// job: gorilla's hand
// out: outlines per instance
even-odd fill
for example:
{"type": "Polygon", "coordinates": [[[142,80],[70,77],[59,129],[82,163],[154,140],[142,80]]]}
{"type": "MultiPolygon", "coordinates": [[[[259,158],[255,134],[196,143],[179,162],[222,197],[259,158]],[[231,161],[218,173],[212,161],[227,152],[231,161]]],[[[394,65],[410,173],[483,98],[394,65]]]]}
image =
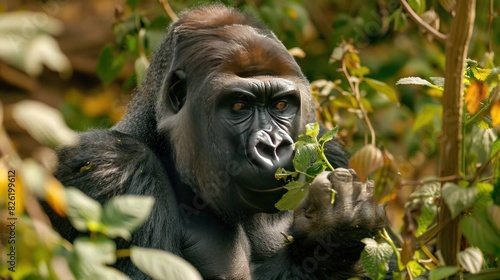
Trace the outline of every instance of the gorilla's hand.
{"type": "Polygon", "coordinates": [[[295,262],[300,263],[303,268],[313,273],[327,273],[327,271],[342,271],[352,275],[359,272],[358,260],[365,245],[359,241],[364,238],[374,236],[386,225],[384,208],[372,200],[373,182],[363,183],[359,182],[354,171],[341,168],[337,168],[332,172],[324,172],[317,176],[310,186],[308,196],[294,209],[294,223],[291,230],[294,241],[292,253],[295,262]],[[332,189],[337,192],[332,206],[332,189]]]}

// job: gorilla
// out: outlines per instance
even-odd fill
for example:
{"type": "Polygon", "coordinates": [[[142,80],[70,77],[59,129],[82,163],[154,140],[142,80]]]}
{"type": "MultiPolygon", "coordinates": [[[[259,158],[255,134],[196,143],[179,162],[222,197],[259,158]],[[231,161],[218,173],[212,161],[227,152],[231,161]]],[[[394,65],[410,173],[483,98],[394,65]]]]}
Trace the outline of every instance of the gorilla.
{"type": "MultiPolygon", "coordinates": [[[[320,174],[311,185],[309,195],[292,211],[278,211],[274,205],[285,193],[284,182],[275,179],[274,173],[281,166],[293,171],[294,142],[308,123],[316,121],[314,101],[307,81],[297,64],[277,37],[252,16],[221,5],[212,5],[195,8],[184,13],[170,26],[166,37],[153,56],[152,62],[123,119],[111,129],[89,131],[80,135],[78,145],[58,148],[59,166],[55,175],[65,186],[74,186],[102,203],[117,195],[130,194],[155,196],[156,202],[147,221],[133,236],[130,242],[120,241],[119,246],[126,247],[133,245],[170,251],[193,264],[205,279],[346,279],[350,277],[366,277],[359,260],[363,249],[362,238],[375,236],[386,224],[384,209],[372,201],[373,185],[358,182],[354,171],[346,169],[348,158],[337,141],[327,142],[326,155],[336,170],[320,174]],[[331,205],[330,194],[333,187],[338,193],[335,203],[331,205]],[[293,236],[293,241],[285,245],[285,236],[293,236]]],[[[54,226],[66,239],[73,240],[78,234],[67,221],[52,215],[54,226]]],[[[149,279],[126,258],[115,265],[134,279],[149,279]]]]}

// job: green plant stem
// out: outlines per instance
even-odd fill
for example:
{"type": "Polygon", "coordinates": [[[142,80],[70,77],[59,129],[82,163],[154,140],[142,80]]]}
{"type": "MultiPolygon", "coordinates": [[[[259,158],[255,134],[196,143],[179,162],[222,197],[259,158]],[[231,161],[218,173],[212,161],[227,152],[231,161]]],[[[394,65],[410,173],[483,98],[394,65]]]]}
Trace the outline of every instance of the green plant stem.
{"type": "Polygon", "coordinates": [[[398,249],[390,237],[385,228],[384,227],[383,232],[380,233],[380,236],[391,246],[396,257],[397,262],[399,271],[403,271],[405,267],[402,263],[401,260],[400,254],[398,249]]]}
{"type": "Polygon", "coordinates": [[[117,249],[115,253],[117,258],[131,257],[130,256],[130,249],[117,249]]]}
{"type": "Polygon", "coordinates": [[[321,147],[321,156],[323,160],[326,164],[328,168],[332,171],[334,171],[334,168],[333,167],[329,162],[324,153],[324,144],[326,143],[323,143],[321,147]]]}

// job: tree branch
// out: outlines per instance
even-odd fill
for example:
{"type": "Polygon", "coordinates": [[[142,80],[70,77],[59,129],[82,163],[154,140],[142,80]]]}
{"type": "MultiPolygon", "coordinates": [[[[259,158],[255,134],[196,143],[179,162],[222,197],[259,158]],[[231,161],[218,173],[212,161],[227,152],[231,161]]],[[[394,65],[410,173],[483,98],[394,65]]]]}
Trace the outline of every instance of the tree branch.
{"type": "MultiPolygon", "coordinates": [[[[449,35],[447,36],[445,49],[446,55],[445,59],[446,63],[445,68],[445,81],[443,97],[443,107],[442,134],[440,140],[440,157],[439,159],[440,177],[455,176],[459,176],[459,169],[461,156],[462,124],[462,114],[463,102],[462,98],[463,86],[463,78],[465,67],[465,63],[475,18],[476,0],[457,0],[456,14],[451,24],[449,35]]],[[[458,217],[445,224],[451,218],[451,212],[444,202],[442,201],[438,218],[438,225],[444,225],[438,234],[437,241],[437,249],[442,251],[442,255],[447,265],[457,265],[457,254],[460,250],[461,234],[459,226],[460,218],[458,217]]]]}
{"type": "Polygon", "coordinates": [[[445,42],[448,36],[442,33],[441,33],[437,30],[424,21],[422,19],[411,7],[406,0],[400,0],[402,6],[407,13],[410,18],[418,25],[422,28],[429,32],[431,34],[437,39],[442,42],[445,42]]]}

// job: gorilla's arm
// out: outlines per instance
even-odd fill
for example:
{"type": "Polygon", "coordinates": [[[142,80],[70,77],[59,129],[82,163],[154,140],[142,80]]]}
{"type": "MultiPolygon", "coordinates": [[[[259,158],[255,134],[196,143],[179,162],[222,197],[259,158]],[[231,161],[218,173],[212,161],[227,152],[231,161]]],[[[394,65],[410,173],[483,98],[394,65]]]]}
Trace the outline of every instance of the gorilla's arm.
{"type": "Polygon", "coordinates": [[[383,207],[372,201],[373,187],[371,183],[358,183],[355,173],[351,170],[340,168],[332,172],[324,172],[317,177],[309,188],[309,195],[294,209],[294,221],[290,231],[293,240],[291,244],[285,246],[274,256],[254,271],[254,279],[345,279],[356,276],[363,277],[363,273],[359,262],[360,255],[364,245],[360,240],[366,237],[373,237],[386,225],[385,212],[383,207]],[[337,191],[335,202],[331,206],[331,187],[337,191]]]}
{"type": "MultiPolygon", "coordinates": [[[[179,255],[179,228],[171,225],[179,225],[176,207],[177,203],[164,167],[152,150],[137,140],[125,134],[111,130],[99,130],[81,134],[79,142],[76,146],[63,147],[58,150],[59,166],[55,176],[66,186],[75,186],[86,194],[102,203],[117,195],[147,195],[155,197],[155,202],[150,218],[133,235],[131,243],[118,240],[118,247],[128,247],[132,245],[166,250],[179,255]],[[169,226],[168,231],[164,226],[169,226]]],[[[65,238],[71,241],[78,236],[78,232],[73,228],[67,220],[58,216],[49,209],[47,209],[54,225],[58,232],[65,238]]],[[[135,279],[141,279],[145,276],[133,266],[128,259],[120,259],[116,266],[129,275],[133,275],[135,279]]]]}

